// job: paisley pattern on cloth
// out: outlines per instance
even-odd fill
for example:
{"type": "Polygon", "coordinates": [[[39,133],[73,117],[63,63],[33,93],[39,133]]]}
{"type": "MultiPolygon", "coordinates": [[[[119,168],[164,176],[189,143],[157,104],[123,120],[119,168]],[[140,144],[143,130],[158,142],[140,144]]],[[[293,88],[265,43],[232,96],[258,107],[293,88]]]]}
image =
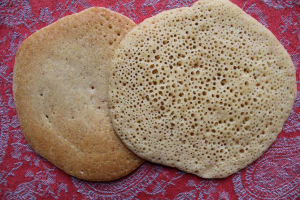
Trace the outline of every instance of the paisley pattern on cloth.
{"type": "MultiPolygon", "coordinates": [[[[145,19],[165,10],[192,5],[195,0],[104,0],[100,1],[92,0],[54,0],[50,1],[42,0],[0,0],[0,7],[0,199],[136,199],[269,199],[300,199],[300,90],[298,94],[293,110],[276,142],[256,161],[236,174],[225,179],[215,180],[206,180],[171,168],[149,163],[144,164],[131,174],[121,179],[110,182],[88,182],[77,179],[66,174],[35,153],[28,145],[22,134],[14,105],[12,93],[12,80],[14,60],[18,48],[24,39],[36,31],[50,24],[64,16],[81,11],[92,6],[102,6],[123,14],[138,23],[145,19]]],[[[296,68],[298,91],[300,87],[300,0],[231,0],[273,32],[290,54],[296,68]]]]}
{"type": "Polygon", "coordinates": [[[267,199],[265,198],[274,199],[296,199],[296,197],[300,197],[300,155],[300,137],[298,137],[290,139],[282,138],[277,140],[265,155],[248,167],[245,173],[239,173],[233,176],[233,181],[236,193],[239,195],[240,199],[267,199]]]}

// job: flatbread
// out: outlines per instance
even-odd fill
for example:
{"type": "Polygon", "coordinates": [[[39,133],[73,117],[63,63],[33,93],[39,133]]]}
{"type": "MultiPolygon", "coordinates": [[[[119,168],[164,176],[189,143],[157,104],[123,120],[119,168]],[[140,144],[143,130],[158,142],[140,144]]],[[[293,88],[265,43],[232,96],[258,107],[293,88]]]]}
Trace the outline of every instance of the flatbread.
{"type": "Polygon", "coordinates": [[[166,11],[144,21],[130,31],[122,41],[115,55],[109,90],[111,115],[115,130],[125,144],[139,156],[150,161],[177,168],[204,178],[221,178],[226,177],[245,167],[261,156],[266,149],[274,142],[290,112],[296,95],[296,88],[295,69],[288,53],[272,33],[253,18],[229,1],[225,0],[201,0],[190,7],[166,11]]]}
{"type": "Polygon", "coordinates": [[[14,69],[13,86],[15,102],[22,130],[29,144],[36,152],[67,173],[82,179],[96,181],[104,181],[117,179],[131,172],[144,162],[125,147],[114,132],[109,116],[109,112],[107,104],[108,76],[111,66],[111,60],[115,50],[121,40],[136,24],[124,16],[103,8],[94,7],[73,15],[68,16],[36,32],[23,42],[17,53],[14,69]]]}

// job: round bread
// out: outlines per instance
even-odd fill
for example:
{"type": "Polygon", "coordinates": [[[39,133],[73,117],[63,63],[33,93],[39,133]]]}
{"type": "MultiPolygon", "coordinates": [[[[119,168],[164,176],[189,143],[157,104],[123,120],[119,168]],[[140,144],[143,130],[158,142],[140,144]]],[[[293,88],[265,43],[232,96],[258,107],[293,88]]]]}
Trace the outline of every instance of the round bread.
{"type": "Polygon", "coordinates": [[[115,130],[125,144],[134,152],[141,157],[150,161],[174,167],[205,178],[221,178],[226,177],[247,166],[259,157],[274,141],[281,130],[292,108],[296,93],[295,69],[288,53],[271,32],[228,0],[201,0],[190,7],[166,11],[146,20],[131,30],[122,41],[114,57],[114,64],[111,76],[109,92],[111,115],[115,130]]]}
{"type": "Polygon", "coordinates": [[[15,102],[22,130],[29,144],[36,152],[67,173],[76,177],[87,180],[100,181],[114,180],[124,176],[138,167],[143,161],[126,148],[115,133],[110,120],[108,106],[108,77],[114,52],[119,43],[129,30],[135,26],[134,22],[124,16],[103,8],[91,8],[79,13],[68,16],[33,34],[23,42],[17,53],[14,69],[13,86],[15,102]]]}

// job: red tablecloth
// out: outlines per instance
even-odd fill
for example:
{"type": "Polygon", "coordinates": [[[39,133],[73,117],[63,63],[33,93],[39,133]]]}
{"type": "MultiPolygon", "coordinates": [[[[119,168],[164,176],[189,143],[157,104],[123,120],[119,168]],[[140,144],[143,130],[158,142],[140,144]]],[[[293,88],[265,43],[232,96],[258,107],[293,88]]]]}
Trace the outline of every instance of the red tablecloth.
{"type": "MultiPolygon", "coordinates": [[[[4,199],[95,199],[99,198],[116,199],[235,199],[300,199],[300,95],[299,91],[292,112],[277,140],[262,157],[245,169],[225,179],[217,180],[205,180],[189,174],[171,168],[149,163],[145,163],[133,173],[122,179],[112,182],[96,183],[79,180],[66,174],[35,153],[28,145],[22,134],[17,117],[12,94],[12,77],[15,54],[22,41],[35,31],[51,23],[64,16],[78,12],[92,6],[102,6],[126,15],[137,23],[164,10],[191,5],[195,0],[128,0],[116,1],[104,0],[100,1],[92,0],[0,0],[0,136],[0,197],[4,199]]],[[[297,72],[298,90],[300,86],[300,0],[233,0],[237,5],[272,31],[288,51],[292,58],[297,72]]]]}

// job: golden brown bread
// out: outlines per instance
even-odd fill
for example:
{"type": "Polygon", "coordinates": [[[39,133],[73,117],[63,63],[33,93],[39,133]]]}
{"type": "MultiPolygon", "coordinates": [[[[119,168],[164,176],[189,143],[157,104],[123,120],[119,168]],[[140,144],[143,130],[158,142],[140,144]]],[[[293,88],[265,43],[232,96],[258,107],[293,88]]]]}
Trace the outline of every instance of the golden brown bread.
{"type": "Polygon", "coordinates": [[[14,97],[19,119],[23,133],[31,146],[36,152],[67,173],[84,180],[102,181],[113,180],[122,177],[136,169],[143,161],[131,152],[124,146],[115,133],[111,124],[107,102],[108,76],[111,66],[111,61],[115,50],[126,33],[135,26],[134,22],[124,16],[106,9],[95,7],[64,18],[38,31],[25,40],[18,51],[16,57],[14,71],[14,97]]]}

